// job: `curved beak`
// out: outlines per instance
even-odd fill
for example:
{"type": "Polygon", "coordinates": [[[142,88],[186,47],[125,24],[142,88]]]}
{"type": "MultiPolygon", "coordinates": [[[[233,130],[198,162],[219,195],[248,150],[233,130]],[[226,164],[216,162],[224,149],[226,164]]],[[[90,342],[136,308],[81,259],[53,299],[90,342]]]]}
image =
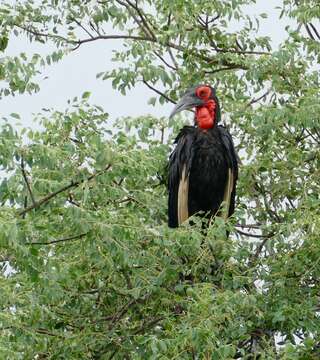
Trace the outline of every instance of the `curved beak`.
{"type": "Polygon", "coordinates": [[[172,111],[169,117],[170,118],[171,118],[178,113],[184,110],[185,110],[199,106],[203,104],[203,101],[197,97],[196,96],[194,93],[190,93],[188,91],[176,105],[172,111]]]}

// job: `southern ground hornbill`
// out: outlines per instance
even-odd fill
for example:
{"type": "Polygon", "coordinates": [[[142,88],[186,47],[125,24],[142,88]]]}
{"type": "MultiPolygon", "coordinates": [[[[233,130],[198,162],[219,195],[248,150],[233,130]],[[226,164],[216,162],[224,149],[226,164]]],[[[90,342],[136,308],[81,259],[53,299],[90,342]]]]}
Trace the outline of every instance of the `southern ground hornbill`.
{"type": "Polygon", "coordinates": [[[195,126],[184,126],[180,131],[175,141],[176,146],[169,159],[169,175],[168,186],[169,190],[168,211],[168,227],[177,227],[192,215],[203,210],[209,218],[216,215],[229,216],[234,212],[236,184],[238,173],[238,166],[237,157],[231,136],[226,128],[218,124],[220,117],[220,109],[218,100],[215,93],[215,89],[208,85],[199,85],[188,90],[172,111],[170,117],[186,109],[195,108],[195,126]]]}

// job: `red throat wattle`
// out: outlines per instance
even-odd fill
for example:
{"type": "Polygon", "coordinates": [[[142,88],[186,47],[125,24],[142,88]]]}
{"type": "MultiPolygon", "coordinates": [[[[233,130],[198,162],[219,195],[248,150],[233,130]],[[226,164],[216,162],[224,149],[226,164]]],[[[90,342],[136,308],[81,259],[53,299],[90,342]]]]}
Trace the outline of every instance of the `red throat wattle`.
{"type": "Polygon", "coordinates": [[[198,126],[202,129],[208,129],[213,127],[214,126],[215,116],[215,112],[216,104],[213,100],[209,100],[202,106],[196,108],[196,119],[198,126]]]}

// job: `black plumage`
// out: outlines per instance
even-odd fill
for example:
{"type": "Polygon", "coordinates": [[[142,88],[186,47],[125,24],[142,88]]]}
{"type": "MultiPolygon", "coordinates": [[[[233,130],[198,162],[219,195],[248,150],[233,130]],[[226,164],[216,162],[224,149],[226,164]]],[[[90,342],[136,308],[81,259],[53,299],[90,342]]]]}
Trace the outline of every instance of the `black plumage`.
{"type": "MultiPolygon", "coordinates": [[[[217,214],[222,214],[221,203],[225,201],[227,208],[225,212],[226,217],[231,215],[234,211],[235,201],[236,182],[238,175],[238,168],[237,157],[231,136],[225,127],[217,124],[219,120],[220,114],[219,105],[213,89],[210,87],[212,93],[209,99],[214,99],[215,109],[212,116],[214,116],[211,127],[202,128],[203,124],[199,115],[200,120],[195,119],[196,126],[186,126],[181,129],[175,141],[176,146],[170,157],[169,164],[169,176],[168,187],[169,191],[168,210],[168,225],[171,227],[176,227],[190,216],[200,211],[205,211],[210,217],[217,214]]],[[[188,98],[189,103],[196,104],[196,108],[200,108],[206,106],[207,102],[197,103],[195,99],[191,102],[190,97],[197,97],[197,88],[205,86],[201,85],[188,91],[184,98],[188,98]]],[[[180,102],[177,106],[178,110],[182,107],[180,102]]],[[[173,115],[177,112],[175,108],[173,115]]]]}

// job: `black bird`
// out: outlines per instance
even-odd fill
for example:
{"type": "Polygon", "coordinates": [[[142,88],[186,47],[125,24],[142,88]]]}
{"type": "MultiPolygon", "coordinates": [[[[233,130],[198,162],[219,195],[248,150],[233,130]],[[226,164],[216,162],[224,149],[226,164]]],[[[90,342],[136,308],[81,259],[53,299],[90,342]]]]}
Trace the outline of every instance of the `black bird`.
{"type": "Polygon", "coordinates": [[[169,159],[169,174],[168,187],[169,191],[168,210],[168,227],[177,227],[191,216],[200,211],[204,211],[210,217],[217,215],[223,216],[226,218],[234,213],[236,185],[238,174],[238,162],[231,135],[226,128],[218,124],[220,120],[220,107],[214,88],[208,85],[199,85],[188,90],[172,111],[170,118],[179,112],[191,108],[195,108],[195,126],[183,126],[175,140],[176,146],[169,159]],[[225,206],[221,207],[224,201],[225,206]]]}

